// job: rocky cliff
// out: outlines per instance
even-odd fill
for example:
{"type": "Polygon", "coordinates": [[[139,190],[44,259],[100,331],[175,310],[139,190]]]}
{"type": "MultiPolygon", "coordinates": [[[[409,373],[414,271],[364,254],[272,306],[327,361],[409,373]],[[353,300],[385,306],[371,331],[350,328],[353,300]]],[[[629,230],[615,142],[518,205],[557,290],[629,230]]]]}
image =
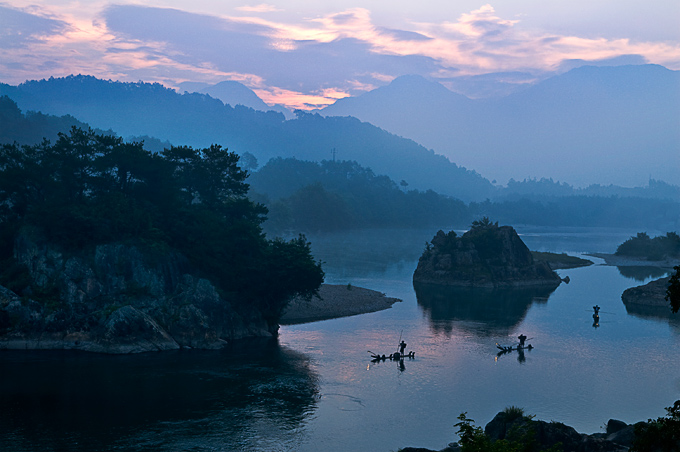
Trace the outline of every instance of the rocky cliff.
{"type": "Polygon", "coordinates": [[[181,255],[167,251],[142,251],[143,247],[121,244],[101,245],[77,255],[68,255],[35,237],[22,233],[15,242],[12,288],[0,287],[0,349],[72,349],[108,353],[129,353],[175,349],[186,347],[207,349],[222,348],[228,341],[251,336],[273,336],[279,326],[270,324],[257,312],[237,305],[229,296],[218,292],[213,284],[199,277],[181,255]]]}
{"type": "Polygon", "coordinates": [[[420,258],[413,276],[413,282],[463,287],[483,287],[487,288],[536,286],[557,287],[561,281],[559,277],[545,261],[534,261],[531,253],[513,228],[509,226],[500,227],[496,224],[487,224],[472,228],[459,238],[454,231],[447,233],[439,230],[420,258]]]}

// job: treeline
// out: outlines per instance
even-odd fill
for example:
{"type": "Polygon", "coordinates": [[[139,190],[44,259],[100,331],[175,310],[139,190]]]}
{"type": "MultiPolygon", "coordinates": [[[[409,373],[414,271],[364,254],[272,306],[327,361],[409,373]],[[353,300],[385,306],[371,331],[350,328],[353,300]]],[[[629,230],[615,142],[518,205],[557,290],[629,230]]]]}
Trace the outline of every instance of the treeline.
{"type": "Polygon", "coordinates": [[[240,154],[250,152],[263,162],[278,156],[291,156],[316,161],[330,157],[330,152],[334,147],[343,159],[356,161],[380,174],[387,174],[398,180],[405,179],[413,188],[430,189],[466,200],[482,200],[493,195],[495,189],[492,183],[477,173],[458,166],[442,155],[438,155],[413,141],[397,136],[377,127],[350,117],[327,117],[298,111],[296,119],[287,121],[283,114],[272,111],[262,112],[238,105],[232,107],[207,95],[195,93],[180,94],[157,83],[129,83],[101,80],[91,76],[78,75],[37,81],[28,81],[17,86],[0,84],[0,95],[8,95],[25,111],[37,111],[57,115],[70,114],[94,127],[112,129],[122,136],[152,136],[171,143],[205,147],[213,143],[227,143],[231,150],[240,154]]]}
{"type": "MultiPolygon", "coordinates": [[[[311,256],[309,244],[302,236],[290,241],[268,240],[260,228],[267,212],[265,207],[248,199],[247,173],[238,166],[239,156],[216,145],[201,149],[174,146],[159,153],[148,152],[140,142],[125,142],[121,139],[73,127],[69,134],[60,134],[54,145],[46,141],[33,146],[0,145],[0,258],[15,274],[0,276],[0,283],[16,284],[16,265],[12,260],[12,248],[16,235],[24,228],[36,229],[51,242],[67,251],[81,251],[103,243],[130,242],[162,257],[164,253],[178,251],[187,257],[200,274],[213,282],[221,293],[237,301],[237,308],[256,309],[270,319],[276,319],[290,297],[296,294],[308,295],[314,292],[323,281],[323,271],[311,256]]],[[[31,287],[12,287],[20,294],[31,287]]]]}
{"type": "Polygon", "coordinates": [[[254,192],[262,195],[260,199],[269,207],[269,219],[266,226],[277,231],[303,231],[307,232],[330,231],[358,228],[401,227],[425,227],[446,224],[463,224],[467,222],[467,208],[462,201],[430,191],[423,192],[401,188],[388,177],[375,175],[372,170],[352,161],[333,161],[311,162],[294,159],[275,158],[271,160],[258,171],[252,174],[250,180],[254,192]]]}
{"type": "Polygon", "coordinates": [[[273,231],[296,231],[313,232],[372,227],[376,228],[397,227],[467,227],[473,220],[487,216],[495,218],[505,224],[549,226],[600,227],[631,227],[676,228],[680,217],[680,203],[670,200],[633,197],[575,195],[571,196],[529,197],[466,204],[460,200],[430,191],[411,190],[404,181],[398,184],[386,176],[379,176],[355,162],[345,161],[331,161],[313,162],[294,159],[275,158],[249,177],[256,200],[268,205],[270,218],[264,226],[273,231]]]}
{"type": "Polygon", "coordinates": [[[667,258],[680,258],[680,236],[675,232],[669,232],[664,236],[659,236],[652,238],[645,232],[639,232],[634,238],[633,236],[617,247],[616,255],[641,258],[652,261],[656,261],[663,260],[667,258]]]}
{"type": "Polygon", "coordinates": [[[494,196],[494,200],[516,200],[521,198],[538,199],[549,197],[587,196],[606,197],[616,196],[621,197],[652,198],[667,199],[680,201],[680,187],[650,178],[647,186],[630,188],[611,185],[594,184],[583,188],[576,188],[566,183],[555,181],[551,178],[530,178],[519,181],[510,178],[506,187],[499,188],[498,194],[494,196]]]}
{"type": "Polygon", "coordinates": [[[0,143],[37,144],[46,138],[51,140],[55,140],[60,132],[68,130],[72,127],[87,128],[87,125],[79,121],[75,118],[69,115],[61,116],[60,117],[33,112],[22,113],[15,101],[6,96],[0,96],[0,143]]]}

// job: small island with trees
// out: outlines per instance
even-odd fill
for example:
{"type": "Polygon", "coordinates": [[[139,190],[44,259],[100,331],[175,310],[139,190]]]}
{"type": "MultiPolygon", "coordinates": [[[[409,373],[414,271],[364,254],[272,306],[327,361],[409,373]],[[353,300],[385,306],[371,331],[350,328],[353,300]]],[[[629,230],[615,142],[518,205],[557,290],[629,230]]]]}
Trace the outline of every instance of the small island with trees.
{"type": "Polygon", "coordinates": [[[473,222],[469,231],[458,237],[455,231],[448,232],[438,231],[421,256],[413,276],[414,283],[423,284],[433,284],[446,286],[492,288],[505,287],[557,287],[562,281],[545,260],[535,260],[531,252],[511,226],[501,226],[490,221],[488,216],[473,222]]]}

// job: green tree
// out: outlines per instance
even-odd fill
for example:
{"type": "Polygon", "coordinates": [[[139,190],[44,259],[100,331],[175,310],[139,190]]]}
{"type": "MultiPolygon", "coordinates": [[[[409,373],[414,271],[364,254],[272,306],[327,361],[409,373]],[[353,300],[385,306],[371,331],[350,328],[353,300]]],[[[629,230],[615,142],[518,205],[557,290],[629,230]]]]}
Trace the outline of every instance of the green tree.
{"type": "Polygon", "coordinates": [[[239,156],[217,145],[195,150],[189,146],[171,147],[159,155],[146,151],[140,142],[125,143],[119,138],[98,134],[92,131],[73,128],[69,134],[61,134],[53,146],[48,141],[32,146],[4,145],[0,147],[0,259],[11,259],[13,235],[21,228],[27,226],[39,229],[49,240],[65,249],[76,250],[116,241],[130,241],[159,249],[174,249],[184,254],[201,274],[211,280],[223,294],[230,293],[238,300],[241,310],[260,308],[273,323],[289,299],[296,294],[307,296],[318,288],[324,278],[321,266],[312,258],[309,245],[303,237],[288,241],[266,239],[260,224],[266,219],[267,208],[247,198],[246,172],[238,166],[239,156]]]}
{"type": "Polygon", "coordinates": [[[650,419],[646,424],[642,423],[635,426],[635,439],[630,450],[632,452],[677,452],[680,448],[680,400],[677,400],[672,407],[666,407],[667,416],[658,418],[655,420],[650,419]]]}

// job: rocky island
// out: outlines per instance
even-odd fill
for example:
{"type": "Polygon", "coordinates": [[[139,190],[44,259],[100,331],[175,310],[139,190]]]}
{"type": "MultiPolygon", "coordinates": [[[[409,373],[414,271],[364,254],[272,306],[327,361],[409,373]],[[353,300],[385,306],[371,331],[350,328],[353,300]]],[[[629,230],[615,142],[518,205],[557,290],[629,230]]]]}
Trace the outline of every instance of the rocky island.
{"type": "Polygon", "coordinates": [[[511,226],[500,226],[496,223],[491,223],[488,217],[474,222],[470,230],[459,238],[453,230],[447,233],[438,231],[421,256],[413,276],[414,283],[461,287],[497,288],[504,287],[556,287],[561,283],[561,279],[550,267],[547,262],[534,260],[531,252],[511,226]]]}

